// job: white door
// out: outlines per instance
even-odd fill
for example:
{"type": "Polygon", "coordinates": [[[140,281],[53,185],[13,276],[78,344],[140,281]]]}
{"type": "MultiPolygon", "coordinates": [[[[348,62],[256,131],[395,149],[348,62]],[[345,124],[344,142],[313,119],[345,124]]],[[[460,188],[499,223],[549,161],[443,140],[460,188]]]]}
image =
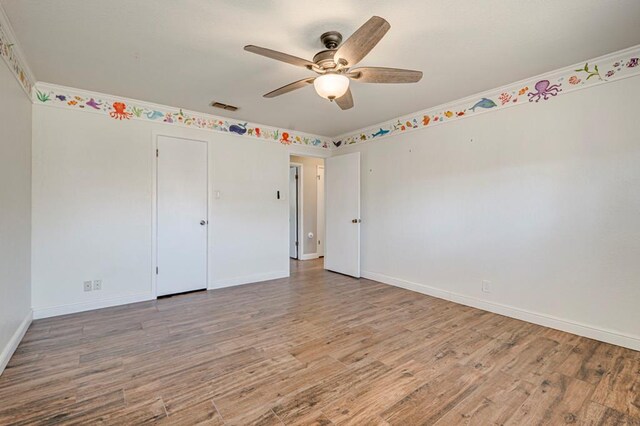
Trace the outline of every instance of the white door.
{"type": "Polygon", "coordinates": [[[325,247],[325,254],[324,267],[329,270],[360,278],[360,152],[327,158],[325,162],[326,174],[325,197],[326,202],[325,247]]]}
{"type": "Polygon", "coordinates": [[[289,181],[289,217],[290,227],[289,234],[290,258],[298,259],[298,182],[298,168],[295,166],[290,166],[289,181]]]}
{"type": "Polygon", "coordinates": [[[207,142],[159,136],[157,142],[157,290],[158,296],[207,288],[207,228],[208,222],[207,199],[207,142]]]}
{"type": "Polygon", "coordinates": [[[317,244],[317,252],[319,256],[324,256],[325,238],[325,187],[324,166],[317,166],[317,244]]]}

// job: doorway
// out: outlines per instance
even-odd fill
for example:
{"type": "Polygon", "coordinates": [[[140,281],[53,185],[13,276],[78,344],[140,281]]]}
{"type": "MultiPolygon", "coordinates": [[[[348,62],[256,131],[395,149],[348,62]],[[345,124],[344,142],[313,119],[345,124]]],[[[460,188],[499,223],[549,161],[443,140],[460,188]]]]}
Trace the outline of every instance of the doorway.
{"type": "Polygon", "coordinates": [[[318,157],[296,155],[292,154],[289,159],[289,223],[290,227],[289,238],[290,258],[294,260],[306,261],[320,258],[324,256],[324,220],[325,214],[324,191],[324,175],[325,159],[318,157]],[[296,181],[295,174],[299,177],[296,181]]]}
{"type": "Polygon", "coordinates": [[[301,242],[300,234],[302,227],[302,206],[301,208],[302,198],[301,194],[302,190],[302,164],[295,163],[291,163],[289,167],[289,250],[290,258],[299,260],[301,253],[301,242]]]}
{"type": "Polygon", "coordinates": [[[157,222],[156,235],[156,296],[162,296],[203,289],[207,289],[208,187],[207,142],[158,135],[156,157],[156,218],[157,222]]]}

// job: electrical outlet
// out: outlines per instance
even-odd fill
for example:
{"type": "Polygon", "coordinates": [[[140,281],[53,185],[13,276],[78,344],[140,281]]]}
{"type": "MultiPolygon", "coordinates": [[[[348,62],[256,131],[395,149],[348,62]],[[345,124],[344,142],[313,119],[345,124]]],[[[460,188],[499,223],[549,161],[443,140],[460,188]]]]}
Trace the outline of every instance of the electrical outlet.
{"type": "Polygon", "coordinates": [[[487,280],[483,280],[482,283],[482,291],[486,293],[491,293],[491,282],[487,280]]]}
{"type": "Polygon", "coordinates": [[[92,281],[84,281],[83,287],[85,292],[92,291],[92,281]]]}
{"type": "Polygon", "coordinates": [[[93,289],[97,291],[102,289],[102,280],[94,280],[93,283],[93,289]]]}

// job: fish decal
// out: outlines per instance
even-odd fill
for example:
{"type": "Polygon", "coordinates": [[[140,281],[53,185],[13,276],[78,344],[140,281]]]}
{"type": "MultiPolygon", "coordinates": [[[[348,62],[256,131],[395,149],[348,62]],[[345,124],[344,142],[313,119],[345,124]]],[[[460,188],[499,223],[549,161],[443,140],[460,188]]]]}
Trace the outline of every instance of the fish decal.
{"type": "Polygon", "coordinates": [[[336,147],[340,147],[342,143],[341,139],[340,141],[333,141],[333,143],[335,146],[336,147]]]}
{"type": "Polygon", "coordinates": [[[248,123],[243,123],[245,124],[234,124],[229,127],[229,131],[240,135],[244,135],[245,134],[247,130],[246,127],[248,123]]]}
{"type": "Polygon", "coordinates": [[[469,109],[473,112],[475,112],[475,109],[479,107],[487,109],[492,108],[497,106],[495,102],[490,99],[486,98],[483,98],[479,101],[473,106],[469,109]]]}
{"type": "Polygon", "coordinates": [[[149,111],[145,114],[149,120],[155,120],[164,116],[165,115],[161,112],[157,111],[153,110],[155,111],[149,111]]]}
{"type": "Polygon", "coordinates": [[[60,101],[66,101],[66,96],[64,95],[57,95],[54,97],[60,101]]]}
{"type": "Polygon", "coordinates": [[[312,143],[313,146],[317,146],[321,144],[322,142],[321,140],[316,138],[316,139],[313,140],[312,143]]]}
{"type": "Polygon", "coordinates": [[[380,127],[379,131],[371,135],[374,137],[382,136],[390,132],[389,130],[385,130],[381,128],[380,127]]]}
{"type": "Polygon", "coordinates": [[[97,110],[99,110],[101,105],[102,105],[101,103],[97,103],[94,98],[90,98],[90,100],[86,102],[86,105],[91,107],[97,110]]]}

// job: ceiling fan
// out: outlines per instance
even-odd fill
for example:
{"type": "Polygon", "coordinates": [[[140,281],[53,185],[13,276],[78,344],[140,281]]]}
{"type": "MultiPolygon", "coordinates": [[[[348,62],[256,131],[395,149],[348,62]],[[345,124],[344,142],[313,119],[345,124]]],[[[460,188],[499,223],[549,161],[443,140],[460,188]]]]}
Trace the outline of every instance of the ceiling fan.
{"type": "Polygon", "coordinates": [[[384,19],[374,15],[343,43],[341,34],[335,30],[322,34],[320,38],[326,49],[317,53],[311,61],[277,51],[252,45],[248,45],[244,47],[246,51],[308,69],[317,73],[319,76],[306,78],[286,85],[264,95],[267,98],[272,98],[292,91],[313,84],[318,95],[331,101],[335,101],[343,111],[354,107],[353,99],[349,86],[350,80],[368,83],[414,83],[419,81],[423,75],[421,71],[391,68],[371,67],[351,68],[363,59],[380,41],[390,28],[390,24],[384,19]]]}

